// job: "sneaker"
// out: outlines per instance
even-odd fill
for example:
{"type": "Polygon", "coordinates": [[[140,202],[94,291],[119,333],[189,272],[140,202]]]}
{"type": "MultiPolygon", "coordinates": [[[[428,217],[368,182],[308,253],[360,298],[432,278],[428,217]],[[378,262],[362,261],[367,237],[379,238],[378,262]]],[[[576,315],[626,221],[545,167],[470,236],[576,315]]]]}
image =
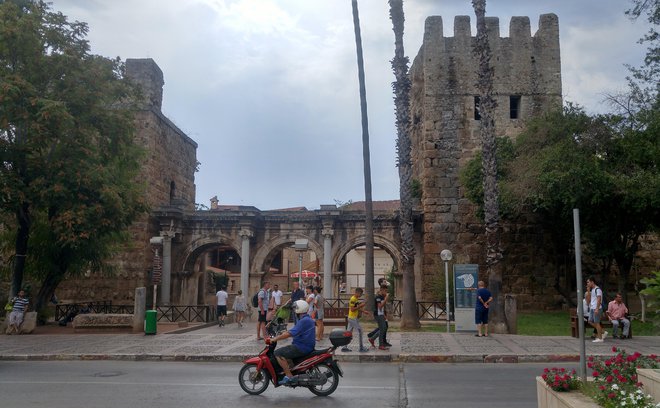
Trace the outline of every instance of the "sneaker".
{"type": "Polygon", "coordinates": [[[387,347],[393,347],[390,343],[386,342],[383,344],[387,347]]]}
{"type": "Polygon", "coordinates": [[[280,384],[284,385],[289,383],[292,382],[292,378],[289,378],[289,377],[285,375],[280,382],[280,384]]]}
{"type": "Polygon", "coordinates": [[[365,347],[362,347],[358,350],[361,352],[368,352],[369,350],[369,349],[365,347]]]}
{"type": "Polygon", "coordinates": [[[375,339],[371,338],[368,338],[368,340],[371,345],[371,346],[375,348],[376,347],[375,344],[375,339]]]}
{"type": "Polygon", "coordinates": [[[352,352],[352,350],[347,347],[344,347],[340,350],[343,352],[352,352]]]}
{"type": "Polygon", "coordinates": [[[608,333],[609,332],[605,331],[602,333],[602,340],[603,340],[607,337],[608,333]]]}
{"type": "Polygon", "coordinates": [[[599,339],[597,338],[593,340],[592,343],[601,343],[605,341],[603,339],[599,339]]]}
{"type": "Polygon", "coordinates": [[[389,350],[389,347],[388,347],[384,345],[381,345],[377,348],[380,350],[389,350]]]}

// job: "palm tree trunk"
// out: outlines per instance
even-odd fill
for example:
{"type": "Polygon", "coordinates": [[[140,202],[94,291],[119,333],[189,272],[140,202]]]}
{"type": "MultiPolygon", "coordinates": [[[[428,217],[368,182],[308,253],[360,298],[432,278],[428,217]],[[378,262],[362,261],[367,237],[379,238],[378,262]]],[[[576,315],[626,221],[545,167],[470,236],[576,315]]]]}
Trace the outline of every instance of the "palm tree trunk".
{"type": "Polygon", "coordinates": [[[396,80],[393,85],[396,116],[397,136],[397,163],[400,181],[400,203],[399,220],[401,243],[401,251],[403,282],[403,290],[401,327],[408,329],[420,327],[416,301],[414,267],[413,224],[411,187],[412,179],[410,128],[410,96],[411,82],[408,73],[408,67],[409,59],[405,56],[403,42],[404,23],[403,0],[389,0],[390,8],[390,17],[392,21],[395,38],[395,56],[391,63],[396,80]]]}
{"type": "MultiPolygon", "coordinates": [[[[367,305],[372,305],[374,297],[374,248],[373,225],[373,211],[372,194],[370,160],[369,138],[367,108],[365,78],[359,19],[357,0],[352,0],[352,7],[356,44],[358,71],[360,101],[362,124],[362,137],[363,151],[364,173],[365,197],[365,244],[366,248],[365,253],[365,300],[367,305]]],[[[373,309],[368,306],[367,310],[373,309]]]]}
{"type": "Polygon", "coordinates": [[[503,255],[500,243],[499,202],[499,194],[497,182],[497,170],[494,114],[496,103],[493,97],[493,69],[490,64],[491,54],[485,20],[486,0],[473,0],[472,4],[477,18],[477,33],[475,51],[479,59],[479,67],[477,88],[480,94],[479,112],[481,116],[481,122],[480,135],[482,143],[482,161],[486,239],[487,248],[486,255],[486,261],[488,276],[488,286],[493,296],[490,320],[496,332],[507,331],[504,313],[504,301],[501,297],[503,266],[502,261],[503,255]]]}

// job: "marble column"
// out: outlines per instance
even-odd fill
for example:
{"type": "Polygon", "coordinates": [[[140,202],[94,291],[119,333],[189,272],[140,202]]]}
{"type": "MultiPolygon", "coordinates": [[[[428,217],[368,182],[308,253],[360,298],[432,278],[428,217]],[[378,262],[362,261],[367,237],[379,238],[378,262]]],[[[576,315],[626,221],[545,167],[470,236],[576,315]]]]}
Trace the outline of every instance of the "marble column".
{"type": "Polygon", "coordinates": [[[238,235],[242,238],[241,253],[241,282],[240,287],[246,299],[251,299],[249,292],[249,271],[250,243],[250,239],[253,235],[253,232],[247,229],[241,229],[238,235]]]}
{"type": "Polygon", "coordinates": [[[171,247],[172,239],[175,234],[172,232],[161,232],[161,236],[163,237],[163,245],[162,249],[163,253],[163,268],[162,272],[161,289],[160,304],[165,305],[170,305],[171,281],[171,267],[172,251],[171,247]]]}
{"type": "Polygon", "coordinates": [[[332,262],[332,239],[334,232],[332,229],[326,228],[322,230],[322,234],[324,238],[324,251],[323,272],[324,276],[323,283],[323,291],[324,297],[329,298],[335,298],[335,289],[332,283],[332,272],[331,268],[332,262]]]}

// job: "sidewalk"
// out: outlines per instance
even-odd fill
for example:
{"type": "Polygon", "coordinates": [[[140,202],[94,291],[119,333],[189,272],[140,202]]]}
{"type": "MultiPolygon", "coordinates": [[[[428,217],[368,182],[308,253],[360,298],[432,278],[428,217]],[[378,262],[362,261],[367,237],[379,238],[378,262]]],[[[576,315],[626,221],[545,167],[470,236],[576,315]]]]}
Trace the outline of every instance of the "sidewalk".
{"type": "MultiPolygon", "coordinates": [[[[123,360],[146,361],[219,361],[242,362],[244,358],[260,353],[264,343],[256,340],[256,327],[254,322],[248,322],[242,329],[234,323],[221,328],[215,324],[179,334],[170,332],[147,336],[143,334],[53,334],[0,336],[0,360],[123,360]]],[[[340,361],[367,362],[440,362],[513,363],[579,361],[579,340],[568,336],[544,337],[513,335],[496,335],[478,338],[469,333],[392,332],[387,340],[394,346],[388,351],[372,349],[364,353],[358,352],[357,337],[349,346],[355,351],[346,353],[337,350],[336,355],[340,361]]],[[[613,355],[612,346],[621,347],[632,353],[636,351],[646,355],[655,354],[660,356],[660,337],[638,337],[631,340],[618,340],[607,338],[604,343],[586,343],[587,355],[613,355]]],[[[317,344],[317,348],[330,346],[327,329],[324,339],[317,344]]]]}

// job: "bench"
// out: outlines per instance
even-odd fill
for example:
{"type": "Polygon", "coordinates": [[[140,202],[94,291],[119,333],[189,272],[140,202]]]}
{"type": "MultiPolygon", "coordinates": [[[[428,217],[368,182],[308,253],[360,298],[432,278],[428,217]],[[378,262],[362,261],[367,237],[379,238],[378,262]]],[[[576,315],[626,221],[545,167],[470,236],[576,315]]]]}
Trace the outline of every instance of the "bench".
{"type": "MultiPolygon", "coordinates": [[[[572,309],[570,313],[571,336],[576,338],[579,337],[578,332],[578,324],[579,324],[576,310],[572,309]]],[[[601,320],[601,325],[604,329],[608,328],[612,329],[613,327],[611,320],[601,320]]],[[[628,339],[632,339],[632,320],[628,317],[631,323],[629,328],[629,332],[628,339]]],[[[584,326],[586,331],[593,328],[590,324],[585,321],[584,326]]],[[[620,326],[619,328],[622,332],[623,328],[624,327],[620,326]]]]}
{"type": "Polygon", "coordinates": [[[324,316],[323,320],[324,326],[341,326],[346,327],[348,322],[348,307],[330,308],[326,307],[324,310],[324,316]]]}
{"type": "Polygon", "coordinates": [[[105,330],[109,331],[118,330],[122,331],[128,329],[132,330],[133,326],[133,314],[92,314],[79,314],[74,317],[72,322],[72,326],[76,332],[90,329],[99,330],[105,330]]]}

